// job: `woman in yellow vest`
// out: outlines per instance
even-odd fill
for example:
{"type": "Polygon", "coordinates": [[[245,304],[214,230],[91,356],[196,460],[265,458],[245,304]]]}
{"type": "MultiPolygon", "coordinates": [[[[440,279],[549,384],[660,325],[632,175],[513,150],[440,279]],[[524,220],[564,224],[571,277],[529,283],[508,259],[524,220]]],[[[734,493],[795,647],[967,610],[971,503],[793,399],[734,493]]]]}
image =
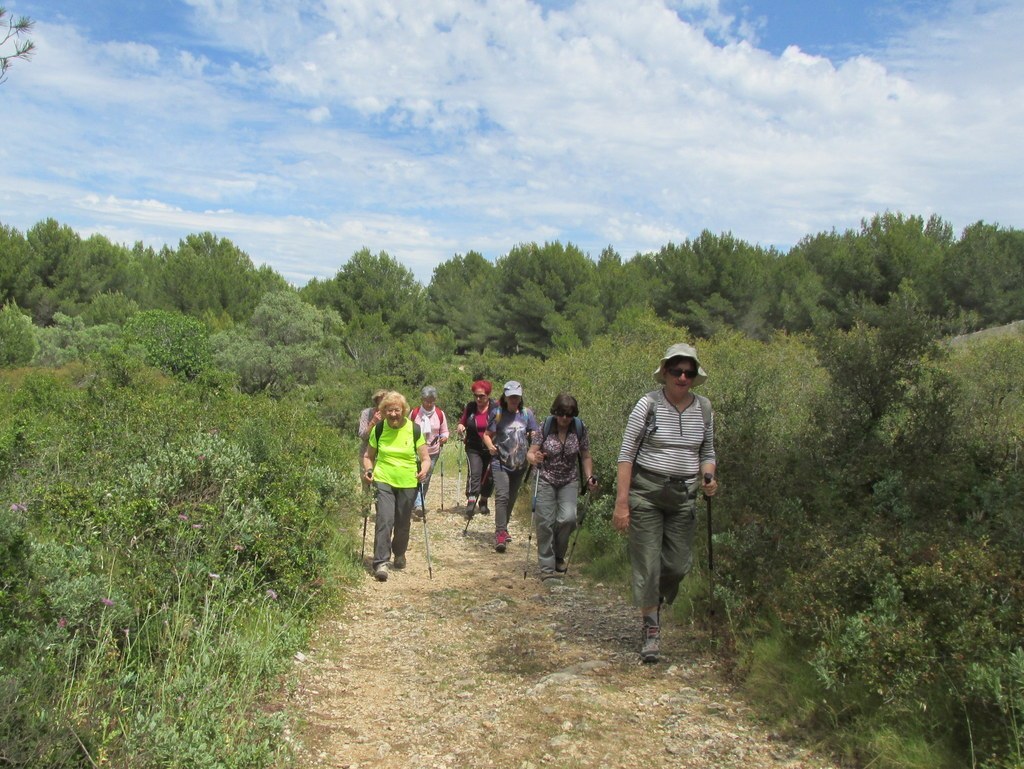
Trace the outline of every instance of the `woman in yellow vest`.
{"type": "Polygon", "coordinates": [[[369,432],[367,448],[363,458],[364,479],[376,487],[376,518],[373,563],[373,574],[378,581],[387,581],[392,554],[395,570],[406,567],[406,553],[410,536],[412,510],[418,486],[430,471],[431,463],[426,442],[417,425],[405,415],[409,412],[408,402],[402,394],[391,390],[381,398],[378,409],[385,419],[369,432]]]}

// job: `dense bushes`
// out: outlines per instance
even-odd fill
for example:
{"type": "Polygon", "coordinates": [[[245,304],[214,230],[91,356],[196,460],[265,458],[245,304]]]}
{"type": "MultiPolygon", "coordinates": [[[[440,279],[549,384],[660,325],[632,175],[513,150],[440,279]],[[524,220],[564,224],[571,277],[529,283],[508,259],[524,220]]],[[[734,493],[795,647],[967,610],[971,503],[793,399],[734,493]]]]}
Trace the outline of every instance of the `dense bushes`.
{"type": "MultiPolygon", "coordinates": [[[[1017,726],[1024,714],[1024,570],[1019,555],[1024,543],[1024,489],[1019,450],[1024,431],[1024,339],[1009,337],[949,348],[909,294],[867,323],[815,337],[778,336],[762,343],[732,333],[697,342],[710,378],[702,388],[715,404],[722,491],[715,504],[716,607],[739,651],[738,674],[749,676],[754,693],[776,700],[779,686],[789,687],[786,718],[818,728],[851,757],[880,766],[1018,766],[1023,745],[1017,726]]],[[[564,388],[576,394],[592,435],[595,464],[605,492],[613,492],[614,466],[626,416],[640,395],[655,386],[651,374],[665,346],[689,334],[639,317],[643,338],[602,336],[589,348],[555,355],[542,365],[522,369],[528,399],[543,413],[554,394],[564,388]]],[[[604,578],[625,573],[625,540],[610,530],[611,497],[592,502],[579,551],[604,578]]],[[[697,619],[707,607],[705,570],[699,567],[676,610],[697,619]]]]}
{"type": "Polygon", "coordinates": [[[338,511],[351,491],[347,449],[301,405],[246,398],[164,379],[142,379],[122,388],[91,368],[9,377],[0,389],[0,433],[2,444],[0,535],[0,737],[5,762],[22,766],[79,766],[90,761],[115,766],[269,766],[287,745],[279,736],[283,721],[255,709],[260,696],[302,639],[308,621],[329,595],[342,560],[338,511]]]}

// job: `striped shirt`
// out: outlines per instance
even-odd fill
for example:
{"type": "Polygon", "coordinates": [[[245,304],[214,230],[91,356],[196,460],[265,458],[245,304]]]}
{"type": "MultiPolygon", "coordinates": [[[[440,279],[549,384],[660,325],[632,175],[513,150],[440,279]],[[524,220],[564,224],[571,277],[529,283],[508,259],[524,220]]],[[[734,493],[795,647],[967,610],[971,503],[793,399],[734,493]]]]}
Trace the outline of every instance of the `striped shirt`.
{"type": "Polygon", "coordinates": [[[662,394],[657,393],[652,407],[651,399],[645,396],[638,401],[628,418],[618,459],[619,463],[628,462],[654,473],[675,477],[686,477],[698,475],[702,463],[716,461],[714,446],[714,417],[712,413],[706,432],[701,407],[695,395],[690,405],[680,413],[662,394]],[[647,420],[648,410],[653,407],[657,410],[649,426],[647,420]],[[644,438],[645,427],[656,428],[644,438]]]}

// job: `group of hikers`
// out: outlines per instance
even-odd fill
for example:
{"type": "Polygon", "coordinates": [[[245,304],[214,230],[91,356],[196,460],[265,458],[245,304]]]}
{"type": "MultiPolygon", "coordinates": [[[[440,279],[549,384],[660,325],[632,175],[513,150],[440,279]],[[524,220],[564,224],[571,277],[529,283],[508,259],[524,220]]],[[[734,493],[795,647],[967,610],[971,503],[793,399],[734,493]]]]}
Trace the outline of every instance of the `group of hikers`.
{"type": "MultiPolygon", "coordinates": [[[[522,383],[510,379],[495,400],[491,382],[480,378],[472,383],[472,396],[451,430],[445,413],[437,406],[437,388],[422,388],[420,405],[412,409],[400,392],[380,390],[373,394],[373,405],[361,412],[359,426],[363,483],[376,494],[376,516],[372,572],[377,581],[387,581],[390,569],[404,569],[413,514],[425,514],[426,497],[438,456],[453,433],[463,441],[469,469],[465,488],[467,517],[490,513],[489,500],[494,499],[494,551],[504,554],[511,542],[508,523],[519,492],[531,468],[535,474],[534,515],[540,576],[545,582],[565,575],[570,537],[577,526],[578,494],[597,489],[587,428],[580,418],[577,398],[565,392],[557,396],[542,424],[524,403],[522,383]]],[[[713,496],[717,490],[713,411],[709,400],[691,390],[708,378],[694,347],[683,342],[669,346],[653,374],[661,387],[640,397],[627,419],[617,463],[613,528],[628,535],[633,603],[639,608],[642,633],[639,658],[648,664],[660,658],[660,610],[675,600],[682,580],[692,567],[697,495],[713,496]]]]}

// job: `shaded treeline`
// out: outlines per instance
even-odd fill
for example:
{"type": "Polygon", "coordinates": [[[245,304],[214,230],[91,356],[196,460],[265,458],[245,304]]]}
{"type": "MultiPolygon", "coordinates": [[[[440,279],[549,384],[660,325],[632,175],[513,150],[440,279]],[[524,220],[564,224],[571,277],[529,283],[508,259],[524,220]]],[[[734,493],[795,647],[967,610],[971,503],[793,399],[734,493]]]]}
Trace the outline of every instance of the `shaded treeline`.
{"type": "MultiPolygon", "coordinates": [[[[786,253],[751,245],[728,234],[701,233],[697,238],[625,259],[610,247],[594,258],[568,243],[518,244],[492,263],[473,251],[439,264],[425,287],[394,256],[362,250],[344,261],[333,278],[311,280],[298,293],[317,308],[335,310],[345,353],[356,359],[380,326],[395,336],[423,330],[450,336],[454,350],[541,355],[585,345],[613,326],[622,311],[646,305],[658,316],[705,337],[730,328],[761,340],[777,330],[792,332],[851,327],[856,317],[867,317],[900,290],[913,292],[929,315],[943,319],[948,332],[963,332],[1024,318],[1024,232],[981,222],[969,226],[957,237],[942,219],[886,213],[864,222],[860,229],[809,235],[786,253]]],[[[289,289],[287,282],[269,267],[254,267],[251,258],[227,240],[208,233],[187,236],[176,249],[126,248],[98,235],[84,239],[51,218],[22,233],[0,224],[0,305],[14,302],[40,326],[53,325],[57,314],[81,318],[85,325],[122,322],[139,309],[171,310],[199,318],[213,331],[250,319],[265,293],[289,289]]]]}

